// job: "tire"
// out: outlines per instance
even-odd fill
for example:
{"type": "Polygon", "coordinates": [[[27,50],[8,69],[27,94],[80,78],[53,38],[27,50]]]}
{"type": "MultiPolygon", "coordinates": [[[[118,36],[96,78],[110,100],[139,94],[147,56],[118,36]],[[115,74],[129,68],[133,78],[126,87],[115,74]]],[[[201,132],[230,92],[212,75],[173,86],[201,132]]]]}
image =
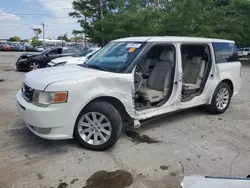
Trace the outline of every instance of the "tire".
{"type": "Polygon", "coordinates": [[[82,146],[87,149],[99,151],[103,151],[108,149],[114,146],[121,134],[122,130],[122,120],[121,116],[118,111],[114,106],[109,103],[102,101],[97,101],[91,103],[85,108],[79,114],[75,124],[74,131],[74,137],[78,142],[82,146]],[[102,127],[102,126],[110,124],[110,126],[102,127]],[[93,113],[95,114],[95,118],[93,117],[93,113]],[[104,117],[105,119],[99,120],[104,117]],[[109,132],[111,134],[105,134],[109,132]],[[105,128],[105,133],[103,132],[105,128]],[[106,136],[105,140],[103,138],[106,136]],[[91,137],[88,136],[91,135],[91,137]],[[99,123],[94,123],[97,122],[99,123]]]}
{"type": "Polygon", "coordinates": [[[41,68],[40,64],[36,61],[31,61],[29,64],[29,69],[30,71],[39,69],[40,68],[41,68]]]}
{"type": "Polygon", "coordinates": [[[221,114],[225,112],[229,106],[231,101],[232,94],[232,90],[228,84],[224,82],[221,82],[217,87],[215,90],[211,103],[207,108],[211,113],[216,114],[221,114]],[[221,100],[219,96],[220,95],[225,97],[221,97],[221,100]],[[218,103],[217,100],[220,101],[218,105],[218,103]],[[226,94],[227,92],[228,94],[228,95],[226,94]],[[227,100],[225,99],[228,98],[227,100]],[[220,102],[223,101],[225,102],[220,102]]]}

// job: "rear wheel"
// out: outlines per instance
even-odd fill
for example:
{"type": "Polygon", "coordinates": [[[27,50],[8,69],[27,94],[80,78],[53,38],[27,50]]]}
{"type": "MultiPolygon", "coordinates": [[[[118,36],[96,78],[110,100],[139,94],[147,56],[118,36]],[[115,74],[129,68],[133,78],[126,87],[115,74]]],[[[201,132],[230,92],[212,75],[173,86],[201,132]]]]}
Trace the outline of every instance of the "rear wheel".
{"type": "Polygon", "coordinates": [[[39,69],[40,68],[40,64],[38,62],[34,61],[32,61],[31,63],[30,61],[29,68],[30,71],[39,69]]]}
{"type": "Polygon", "coordinates": [[[215,114],[220,114],[225,112],[229,106],[231,101],[232,91],[232,90],[228,84],[224,82],[221,82],[217,87],[213,95],[213,97],[210,105],[207,107],[209,111],[215,114]]]}
{"type": "Polygon", "coordinates": [[[97,101],[89,104],[87,107],[82,110],[77,119],[74,130],[74,135],[77,141],[85,148],[92,150],[96,150],[101,151],[106,150],[112,147],[117,141],[121,133],[122,129],[122,121],[121,117],[119,113],[115,107],[109,103],[101,101],[97,101]]]}

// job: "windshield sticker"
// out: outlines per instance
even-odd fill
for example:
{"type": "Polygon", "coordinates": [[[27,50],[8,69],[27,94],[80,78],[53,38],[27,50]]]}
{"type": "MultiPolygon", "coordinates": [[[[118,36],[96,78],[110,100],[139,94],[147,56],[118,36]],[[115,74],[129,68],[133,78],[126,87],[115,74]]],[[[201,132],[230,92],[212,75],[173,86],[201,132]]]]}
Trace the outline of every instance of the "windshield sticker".
{"type": "Polygon", "coordinates": [[[129,48],[138,48],[142,45],[141,44],[133,43],[129,43],[129,45],[128,43],[126,47],[129,48]]]}
{"type": "Polygon", "coordinates": [[[135,48],[131,48],[127,51],[130,53],[134,52],[135,50],[135,48]]]}

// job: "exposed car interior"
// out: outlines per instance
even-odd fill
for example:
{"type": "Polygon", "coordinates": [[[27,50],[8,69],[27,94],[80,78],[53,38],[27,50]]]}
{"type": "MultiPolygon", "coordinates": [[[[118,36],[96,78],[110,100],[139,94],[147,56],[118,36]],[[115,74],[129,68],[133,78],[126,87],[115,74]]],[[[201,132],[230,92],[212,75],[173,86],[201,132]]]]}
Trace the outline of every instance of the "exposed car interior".
{"type": "Polygon", "coordinates": [[[209,47],[205,45],[182,45],[181,49],[182,55],[182,61],[183,77],[182,82],[183,80],[182,91],[182,101],[188,101],[195,97],[196,96],[200,95],[202,92],[208,76],[209,71],[211,67],[211,60],[209,51],[209,47]]]}
{"type": "Polygon", "coordinates": [[[164,104],[169,97],[172,91],[172,81],[171,76],[172,77],[174,73],[175,62],[175,52],[174,47],[166,45],[162,46],[154,46],[147,54],[137,66],[135,76],[135,105],[137,110],[141,110],[156,106],[160,106],[160,105],[164,104]]]}
{"type": "MultiPolygon", "coordinates": [[[[151,49],[143,59],[136,67],[135,80],[135,105],[137,110],[142,110],[153,107],[162,105],[166,103],[170,96],[172,91],[174,71],[175,69],[175,52],[174,47],[170,46],[162,46],[158,45],[151,48],[151,49]]],[[[211,66],[211,57],[208,45],[181,45],[183,77],[182,80],[182,102],[188,101],[201,94],[203,90],[207,80],[211,66]]]]}

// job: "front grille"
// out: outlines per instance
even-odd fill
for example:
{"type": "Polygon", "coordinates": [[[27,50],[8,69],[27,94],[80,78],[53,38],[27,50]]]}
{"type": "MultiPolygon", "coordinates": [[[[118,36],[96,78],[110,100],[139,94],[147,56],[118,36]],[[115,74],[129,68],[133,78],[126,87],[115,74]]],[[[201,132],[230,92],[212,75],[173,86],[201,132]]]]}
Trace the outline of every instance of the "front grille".
{"type": "Polygon", "coordinates": [[[22,91],[23,96],[26,101],[31,102],[32,102],[33,92],[34,94],[34,89],[33,89],[25,84],[23,84],[22,91]]]}

